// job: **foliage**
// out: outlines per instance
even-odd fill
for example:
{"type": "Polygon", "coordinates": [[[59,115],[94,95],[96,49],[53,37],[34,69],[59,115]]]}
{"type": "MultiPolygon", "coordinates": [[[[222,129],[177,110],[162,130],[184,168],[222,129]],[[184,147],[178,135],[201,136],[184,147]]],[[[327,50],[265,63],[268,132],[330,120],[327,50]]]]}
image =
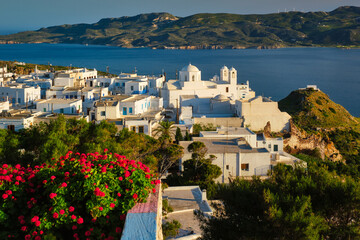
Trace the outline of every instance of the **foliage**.
{"type": "Polygon", "coordinates": [[[142,202],[147,199],[149,193],[155,191],[154,185],[159,181],[152,181],[152,174],[147,166],[138,161],[130,160],[121,155],[110,153],[105,149],[103,155],[96,153],[81,154],[69,152],[52,165],[43,164],[32,168],[26,168],[18,164],[14,166],[4,164],[0,169],[0,193],[2,197],[0,201],[0,217],[1,239],[5,239],[8,235],[16,239],[40,239],[49,234],[53,235],[60,239],[72,238],[77,239],[107,239],[121,236],[122,227],[126,212],[138,202],[142,202]]]}
{"type": "Polygon", "coordinates": [[[209,123],[207,124],[194,124],[193,127],[193,135],[194,135],[198,136],[200,133],[200,131],[214,131],[216,130],[216,126],[212,125],[214,124],[209,123]]]}
{"type": "Polygon", "coordinates": [[[218,178],[222,174],[221,168],[211,163],[215,158],[212,154],[209,158],[205,158],[207,153],[207,149],[204,143],[202,142],[195,141],[188,146],[188,151],[192,153],[192,159],[187,160],[183,163],[184,169],[183,173],[179,176],[174,174],[168,177],[167,182],[171,185],[199,185],[201,189],[206,189],[208,197],[211,198],[216,194],[216,190],[217,188],[214,179],[218,178]]]}
{"type": "Polygon", "coordinates": [[[191,141],[191,138],[188,131],[187,130],[184,137],[184,141],[191,141]]]}
{"type": "Polygon", "coordinates": [[[168,199],[163,199],[162,202],[162,209],[163,215],[165,215],[169,213],[173,212],[173,209],[170,205],[168,201],[168,199]]]}
{"type": "Polygon", "coordinates": [[[183,137],[181,131],[179,127],[177,127],[175,137],[176,142],[178,145],[180,141],[183,141],[183,137]]]}
{"type": "Polygon", "coordinates": [[[279,109],[288,113],[292,116],[294,123],[301,128],[308,131],[317,128],[324,128],[328,129],[341,127],[346,128],[351,128],[360,130],[360,122],[355,119],[345,108],[338,104],[337,104],[330,100],[329,96],[322,92],[310,89],[298,90],[292,92],[285,98],[279,101],[279,109]]]}
{"type": "Polygon", "coordinates": [[[221,185],[218,194],[223,204],[215,205],[216,210],[213,218],[207,218],[199,216],[202,221],[203,239],[356,239],[360,238],[360,189],[359,180],[346,176],[341,176],[329,171],[326,166],[320,165],[309,161],[307,169],[287,166],[280,164],[275,167],[269,179],[262,181],[255,177],[251,182],[237,178],[228,185],[221,185]]]}
{"type": "Polygon", "coordinates": [[[182,157],[183,153],[183,148],[180,146],[176,144],[169,144],[171,145],[166,145],[165,149],[164,147],[160,148],[154,153],[158,160],[158,171],[160,179],[163,175],[165,175],[168,170],[179,162],[177,161],[182,157]]]}
{"type": "Polygon", "coordinates": [[[174,122],[166,121],[161,121],[158,127],[154,129],[153,134],[154,132],[154,136],[158,136],[163,145],[166,145],[172,142],[172,139],[174,135],[174,133],[173,131],[175,127],[174,124],[174,122]]]}
{"type": "Polygon", "coordinates": [[[180,227],[181,229],[181,223],[176,220],[172,220],[171,222],[167,222],[162,225],[163,236],[164,238],[165,239],[169,237],[174,237],[178,234],[180,227]]]}

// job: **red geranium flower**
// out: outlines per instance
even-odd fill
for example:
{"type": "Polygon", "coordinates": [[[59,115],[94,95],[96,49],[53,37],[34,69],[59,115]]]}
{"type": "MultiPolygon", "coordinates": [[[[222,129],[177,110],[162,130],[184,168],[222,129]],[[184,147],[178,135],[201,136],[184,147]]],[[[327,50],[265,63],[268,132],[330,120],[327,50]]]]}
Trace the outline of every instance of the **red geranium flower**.
{"type": "Polygon", "coordinates": [[[83,219],[84,218],[78,218],[77,222],[78,224],[82,224],[84,222],[83,219]]]}

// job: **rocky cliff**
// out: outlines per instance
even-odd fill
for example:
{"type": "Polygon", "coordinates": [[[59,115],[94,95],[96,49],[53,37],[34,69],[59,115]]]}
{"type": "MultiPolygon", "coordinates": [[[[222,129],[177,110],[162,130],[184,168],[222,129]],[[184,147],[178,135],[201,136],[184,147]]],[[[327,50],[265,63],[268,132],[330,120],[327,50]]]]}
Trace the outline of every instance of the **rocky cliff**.
{"type": "Polygon", "coordinates": [[[334,143],[325,135],[325,137],[319,132],[310,134],[303,130],[302,130],[295,126],[291,120],[290,125],[290,137],[284,139],[284,145],[286,150],[291,153],[305,152],[317,150],[320,154],[320,157],[323,159],[327,158],[333,161],[339,161],[344,159],[337,148],[336,148],[334,143]]]}

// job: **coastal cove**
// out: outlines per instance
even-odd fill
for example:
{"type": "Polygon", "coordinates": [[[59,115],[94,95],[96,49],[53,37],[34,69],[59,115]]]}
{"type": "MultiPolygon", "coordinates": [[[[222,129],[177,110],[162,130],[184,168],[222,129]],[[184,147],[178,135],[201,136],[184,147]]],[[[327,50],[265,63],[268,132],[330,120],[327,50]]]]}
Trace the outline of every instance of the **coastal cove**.
{"type": "Polygon", "coordinates": [[[147,48],[129,49],[108,46],[57,44],[10,44],[8,45],[0,45],[0,60],[7,60],[39,64],[46,64],[95,68],[101,71],[106,71],[106,67],[109,66],[110,72],[116,74],[137,70],[138,74],[160,74],[165,71],[168,79],[174,79],[177,71],[190,62],[195,65],[201,70],[203,79],[207,80],[215,75],[223,65],[232,66],[238,70],[238,82],[245,82],[249,80],[251,88],[259,95],[270,97],[277,101],[287,96],[292,90],[312,85],[316,85],[334,101],[342,105],[354,116],[360,117],[360,49],[314,48],[290,48],[259,50],[251,49],[232,50],[228,49],[220,50],[152,50],[147,48]]]}

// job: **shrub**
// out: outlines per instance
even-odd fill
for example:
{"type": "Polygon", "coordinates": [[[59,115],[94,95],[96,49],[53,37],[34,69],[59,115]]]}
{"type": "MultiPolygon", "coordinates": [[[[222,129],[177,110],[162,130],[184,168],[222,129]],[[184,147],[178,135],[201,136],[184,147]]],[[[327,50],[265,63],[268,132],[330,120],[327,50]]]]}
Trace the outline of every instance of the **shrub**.
{"type": "Polygon", "coordinates": [[[140,162],[128,159],[117,154],[107,153],[105,148],[104,155],[97,153],[82,154],[69,152],[52,165],[43,164],[32,168],[18,165],[12,166],[5,164],[0,167],[0,212],[0,239],[11,237],[15,239],[42,239],[45,235],[54,236],[58,239],[111,239],[120,237],[126,214],[137,202],[145,201],[151,191],[155,191],[154,187],[159,181],[153,181],[149,168],[140,162]]]}
{"type": "Polygon", "coordinates": [[[322,105],[322,103],[320,99],[317,99],[316,102],[318,105],[322,105]]]}
{"type": "Polygon", "coordinates": [[[166,223],[162,225],[163,236],[165,240],[168,237],[174,237],[178,234],[180,227],[181,229],[181,224],[176,220],[174,220],[170,222],[166,222],[166,223]]]}

